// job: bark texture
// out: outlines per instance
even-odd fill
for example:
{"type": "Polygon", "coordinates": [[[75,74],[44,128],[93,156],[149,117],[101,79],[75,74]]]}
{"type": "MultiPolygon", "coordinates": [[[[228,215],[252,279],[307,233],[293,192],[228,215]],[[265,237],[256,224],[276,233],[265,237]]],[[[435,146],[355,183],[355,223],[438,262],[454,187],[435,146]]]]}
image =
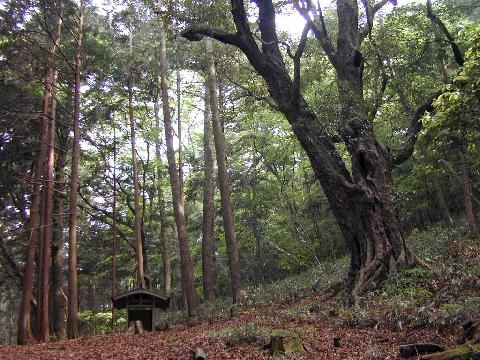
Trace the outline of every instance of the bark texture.
{"type": "Polygon", "coordinates": [[[52,298],[52,327],[56,340],[64,340],[66,337],[66,320],[65,315],[66,305],[66,301],[63,290],[64,278],[63,272],[64,256],[62,249],[64,242],[63,232],[64,228],[63,214],[64,210],[64,198],[62,195],[65,189],[65,171],[67,148],[69,143],[68,138],[69,129],[64,128],[60,128],[58,132],[59,136],[58,144],[60,151],[58,152],[56,164],[55,189],[53,215],[52,250],[52,290],[51,294],[52,298]]]}
{"type": "MultiPolygon", "coordinates": [[[[173,128],[169,106],[168,87],[168,78],[166,48],[166,36],[162,19],[160,15],[158,18],[159,26],[159,36],[160,40],[161,92],[166,143],[167,147],[167,153],[168,167],[171,185],[175,220],[177,226],[178,242],[181,264],[181,281],[187,298],[188,308],[188,315],[192,316],[198,306],[198,300],[194,284],[193,267],[188,246],[188,235],[186,227],[185,213],[183,204],[184,204],[181,194],[180,182],[176,164],[173,142],[173,128]]],[[[161,9],[161,1],[158,1],[158,8],[161,9]]]]}
{"type": "Polygon", "coordinates": [[[40,266],[38,292],[38,341],[47,343],[50,339],[50,280],[51,260],[52,238],[53,227],[54,177],[55,170],[56,110],[57,103],[56,98],[57,90],[58,71],[54,70],[52,81],[51,100],[47,140],[47,154],[43,188],[43,204],[41,240],[39,248],[40,266]]]}
{"type": "Polygon", "coordinates": [[[213,151],[210,112],[209,96],[208,91],[205,92],[204,117],[204,136],[203,140],[204,160],[204,173],[203,196],[202,242],[202,262],[203,290],[204,298],[208,301],[213,301],[215,298],[214,283],[213,260],[213,246],[214,224],[214,198],[213,159],[213,151]]]}
{"type": "MultiPolygon", "coordinates": [[[[129,65],[128,84],[128,103],[130,127],[132,166],[132,171],[134,190],[134,228],[136,253],[137,269],[137,286],[141,288],[146,288],[144,269],[144,256],[142,238],[142,213],[140,205],[140,191],[138,177],[138,168],[136,152],[136,141],[135,122],[133,104],[133,83],[132,64],[129,65]]],[[[133,45],[132,41],[133,35],[130,25],[129,44],[130,57],[133,57],[133,45]]]]}
{"type": "Polygon", "coordinates": [[[158,132],[158,137],[155,141],[155,148],[157,164],[157,190],[158,202],[160,217],[160,241],[162,249],[163,259],[163,285],[164,293],[168,295],[171,293],[171,267],[170,252],[168,244],[168,234],[167,236],[168,222],[166,212],[163,188],[162,184],[163,180],[163,164],[161,156],[160,124],[159,109],[160,108],[158,95],[154,102],[155,126],[158,132]]]}
{"type": "MultiPolygon", "coordinates": [[[[33,188],[29,224],[29,237],[27,245],[25,264],[23,271],[22,288],[22,295],[19,312],[17,339],[18,344],[26,344],[31,343],[35,340],[32,333],[31,314],[31,305],[34,300],[32,288],[35,257],[35,248],[37,243],[42,237],[42,233],[40,230],[42,210],[41,202],[42,200],[42,189],[41,184],[44,178],[47,163],[47,142],[49,142],[49,134],[50,118],[52,111],[52,103],[55,85],[56,70],[51,63],[45,72],[44,84],[42,118],[42,123],[40,132],[38,136],[38,147],[33,174],[33,188]]],[[[59,44],[62,24],[62,20],[61,15],[56,17],[52,44],[49,50],[50,54],[54,55],[59,44]]],[[[60,2],[60,14],[62,13],[61,9],[63,4],[60,2]]],[[[47,295],[47,310],[48,312],[48,293],[47,295]]],[[[42,322],[49,321],[43,317],[42,322]]],[[[45,255],[49,256],[50,248],[45,255]]],[[[45,333],[41,335],[45,338],[45,333]]]]}
{"type": "Polygon", "coordinates": [[[80,6],[79,25],[77,39],[77,44],[75,66],[75,80],[74,85],[75,89],[74,110],[73,141],[69,206],[69,245],[68,282],[67,327],[67,338],[72,339],[78,336],[77,316],[78,306],[78,289],[77,266],[77,207],[79,172],[78,173],[80,150],[80,106],[81,94],[80,90],[81,84],[81,51],[83,32],[83,0],[80,6]]]}
{"type": "Polygon", "coordinates": [[[233,211],[231,201],[231,190],[229,178],[227,171],[225,147],[220,113],[219,108],[218,90],[214,59],[213,43],[211,39],[207,37],[206,41],[207,66],[209,97],[214,138],[216,156],[218,172],[218,180],[221,198],[223,221],[227,251],[233,302],[236,303],[239,299],[241,287],[241,281],[237,243],[233,220],[233,211]]]}

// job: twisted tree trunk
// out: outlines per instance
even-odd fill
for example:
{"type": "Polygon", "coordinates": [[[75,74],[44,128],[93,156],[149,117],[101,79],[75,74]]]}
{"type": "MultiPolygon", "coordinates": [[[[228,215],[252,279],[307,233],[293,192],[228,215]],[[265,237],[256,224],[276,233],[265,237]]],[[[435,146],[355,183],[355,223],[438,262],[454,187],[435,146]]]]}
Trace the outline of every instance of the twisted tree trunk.
{"type": "MultiPolygon", "coordinates": [[[[414,263],[414,256],[406,245],[400,227],[396,209],[391,192],[391,159],[376,139],[373,130],[373,120],[363,99],[363,56],[359,49],[362,40],[372,28],[371,16],[387,2],[383,1],[373,7],[368,5],[368,22],[363,28],[359,25],[357,0],[337,0],[338,28],[337,45],[333,45],[327,32],[321,11],[310,2],[303,8],[299,1],[294,1],[298,9],[308,21],[294,55],[289,51],[294,67],[292,79],[289,74],[279,47],[279,40],[276,33],[275,10],[272,0],[254,0],[259,10],[258,21],[261,38],[260,48],[250,28],[244,2],[240,0],[231,0],[233,18],[236,29],[236,33],[228,33],[200,24],[190,26],[181,35],[195,42],[206,36],[237,47],[243,52],[255,70],[266,82],[268,90],[278,109],[285,115],[308,157],[314,172],[325,194],[351,254],[350,268],[345,286],[354,301],[358,301],[367,288],[374,287],[389,273],[398,269],[410,266],[414,263]],[[346,146],[351,158],[352,168],[350,173],[336,148],[331,135],[325,129],[300,93],[300,61],[307,42],[307,35],[311,29],[336,72],[340,96],[338,105],[340,125],[338,136],[346,146]]],[[[426,107],[431,106],[431,98],[419,107],[412,118],[412,130],[401,159],[396,157],[395,164],[403,161],[410,155],[420,126],[419,121],[426,107]]]]}

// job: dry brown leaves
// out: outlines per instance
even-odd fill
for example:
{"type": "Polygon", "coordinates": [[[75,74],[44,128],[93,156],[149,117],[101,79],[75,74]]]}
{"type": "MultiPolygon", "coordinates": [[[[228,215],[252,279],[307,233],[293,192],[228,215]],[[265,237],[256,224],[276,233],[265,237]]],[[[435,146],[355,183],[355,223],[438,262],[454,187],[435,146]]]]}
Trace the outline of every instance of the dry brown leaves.
{"type": "MultiPolygon", "coordinates": [[[[224,318],[212,324],[204,322],[191,326],[184,324],[174,326],[165,332],[135,334],[118,334],[98,336],[54,343],[23,346],[0,346],[0,359],[17,359],[21,360],[88,359],[190,359],[192,351],[197,347],[204,348],[208,359],[268,359],[268,350],[248,344],[240,344],[230,347],[226,346],[224,339],[218,336],[218,329],[241,327],[253,322],[260,325],[269,325],[269,317],[251,310],[232,319],[224,318]]],[[[397,359],[399,345],[416,342],[435,342],[450,347],[455,341],[458,334],[442,334],[434,329],[424,329],[409,333],[391,329],[353,328],[346,325],[339,319],[330,319],[313,313],[308,323],[296,321],[282,324],[282,328],[298,331],[307,352],[306,359],[397,359]],[[340,337],[340,347],[333,347],[333,337],[340,337]]]]}

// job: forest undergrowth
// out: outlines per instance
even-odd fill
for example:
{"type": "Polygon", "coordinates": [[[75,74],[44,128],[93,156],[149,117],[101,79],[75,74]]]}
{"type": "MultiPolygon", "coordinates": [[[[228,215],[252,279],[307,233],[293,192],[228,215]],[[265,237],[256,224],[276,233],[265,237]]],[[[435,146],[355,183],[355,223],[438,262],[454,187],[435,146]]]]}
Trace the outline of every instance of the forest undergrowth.
{"type": "Polygon", "coordinates": [[[190,359],[194,350],[199,347],[205,351],[208,359],[266,359],[271,357],[270,340],[276,334],[287,334],[299,340],[301,345],[295,350],[278,358],[305,359],[397,359],[400,346],[408,343],[425,342],[435,343],[448,348],[456,346],[461,336],[461,325],[466,320],[480,317],[480,248],[478,240],[468,240],[466,228],[448,229],[436,227],[424,231],[413,231],[409,237],[409,244],[425,263],[425,267],[418,267],[392,276],[384,281],[380,289],[366,295],[361,306],[356,308],[348,307],[338,297],[326,302],[319,302],[323,290],[344,276],[348,265],[348,258],[342,258],[324,262],[305,272],[268,285],[246,288],[242,293],[242,301],[234,307],[222,299],[201,306],[196,317],[188,319],[180,312],[167,312],[161,320],[168,330],[142,334],[108,333],[69,341],[23,346],[0,346],[0,359],[190,359]]]}

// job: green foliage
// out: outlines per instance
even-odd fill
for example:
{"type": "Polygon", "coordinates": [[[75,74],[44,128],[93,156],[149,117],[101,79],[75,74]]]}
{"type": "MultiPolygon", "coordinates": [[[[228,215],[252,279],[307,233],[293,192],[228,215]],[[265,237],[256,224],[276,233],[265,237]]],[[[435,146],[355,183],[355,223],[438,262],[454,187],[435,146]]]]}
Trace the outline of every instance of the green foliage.
{"type": "MultiPolygon", "coordinates": [[[[77,313],[81,333],[84,335],[88,334],[92,335],[95,334],[106,334],[112,331],[112,311],[99,312],[87,311],[77,313]]],[[[121,329],[126,329],[126,317],[117,315],[116,324],[119,328],[117,331],[121,331],[121,329]]]]}

